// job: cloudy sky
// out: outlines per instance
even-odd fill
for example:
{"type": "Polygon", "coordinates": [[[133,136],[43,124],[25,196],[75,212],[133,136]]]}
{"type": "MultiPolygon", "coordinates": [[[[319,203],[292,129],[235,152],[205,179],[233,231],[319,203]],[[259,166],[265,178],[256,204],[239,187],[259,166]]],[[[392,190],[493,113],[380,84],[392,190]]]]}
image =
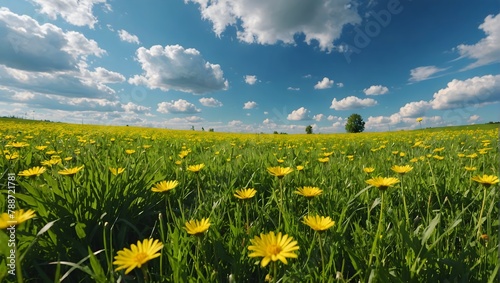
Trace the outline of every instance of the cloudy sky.
{"type": "Polygon", "coordinates": [[[476,1],[388,0],[355,1],[345,0],[158,0],[133,1],[101,0],[0,0],[0,115],[78,123],[142,126],[205,130],[240,132],[272,132],[303,133],[306,125],[312,125],[314,131],[323,133],[344,132],[345,119],[354,112],[363,116],[367,132],[419,128],[414,118],[423,117],[422,127],[457,125],[500,121],[500,8],[496,0],[483,0],[479,6],[476,1]]]}

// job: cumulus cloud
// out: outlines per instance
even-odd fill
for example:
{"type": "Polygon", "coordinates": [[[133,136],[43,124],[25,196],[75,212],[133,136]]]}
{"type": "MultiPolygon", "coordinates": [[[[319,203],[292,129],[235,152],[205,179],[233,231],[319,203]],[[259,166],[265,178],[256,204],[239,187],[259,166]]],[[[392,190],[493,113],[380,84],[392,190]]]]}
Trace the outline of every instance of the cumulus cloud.
{"type": "Polygon", "coordinates": [[[233,127],[238,126],[244,125],[243,124],[243,122],[239,120],[233,120],[229,122],[228,121],[228,125],[233,127]]]}
{"type": "Polygon", "coordinates": [[[99,4],[104,4],[104,8],[109,11],[111,8],[110,4],[106,4],[106,0],[31,0],[38,8],[38,12],[46,15],[54,21],[59,16],[72,25],[81,26],[87,26],[93,29],[95,24],[99,21],[97,19],[93,14],[93,6],[99,4]]]}
{"type": "Polygon", "coordinates": [[[480,116],[478,115],[471,115],[468,120],[469,123],[474,123],[478,121],[479,119],[480,121],[480,116]]]}
{"type": "Polygon", "coordinates": [[[470,69],[489,64],[500,62],[500,14],[496,15],[489,15],[485,18],[483,23],[479,27],[479,29],[483,30],[486,35],[487,36],[475,44],[471,45],[462,44],[456,47],[462,58],[468,58],[476,61],[464,68],[464,70],[470,69]]]}
{"type": "Polygon", "coordinates": [[[325,77],[320,81],[318,81],[316,85],[315,84],[314,89],[325,89],[333,87],[334,81],[329,79],[330,78],[325,77]]]}
{"type": "Polygon", "coordinates": [[[406,104],[402,107],[400,109],[399,114],[403,117],[410,117],[414,118],[422,116],[424,116],[427,110],[431,109],[431,103],[421,100],[422,101],[415,102],[411,102],[406,104]]]}
{"type": "MultiPolygon", "coordinates": [[[[402,117],[398,112],[389,116],[371,116],[367,118],[365,125],[366,129],[372,131],[387,131],[405,129],[412,129],[418,128],[418,124],[414,118],[402,117]]],[[[431,127],[439,126],[443,126],[444,124],[443,118],[440,116],[432,116],[430,117],[424,117],[424,121],[427,126],[433,126],[431,127]]]]}
{"type": "Polygon", "coordinates": [[[440,110],[462,108],[469,106],[478,106],[500,102],[500,75],[487,75],[479,77],[478,76],[464,80],[459,80],[455,79],[448,83],[446,88],[441,89],[433,95],[433,100],[430,101],[432,108],[440,110]]]}
{"type": "Polygon", "coordinates": [[[202,18],[211,22],[216,35],[220,37],[228,26],[233,26],[237,30],[236,35],[239,40],[246,43],[273,44],[280,42],[291,44],[295,43],[295,35],[303,34],[308,45],[316,41],[322,50],[333,50],[333,41],[339,38],[343,27],[348,24],[359,24],[362,20],[350,0],[327,0],[309,1],[297,0],[279,1],[257,0],[225,0],[217,1],[195,0],[186,0],[184,1],[198,3],[202,18]]]}
{"type": "Polygon", "coordinates": [[[441,72],[447,69],[448,68],[439,68],[435,66],[421,66],[410,70],[410,77],[409,81],[412,82],[416,82],[426,80],[430,78],[435,74],[439,72],[441,72]]]}
{"type": "Polygon", "coordinates": [[[315,120],[318,122],[319,122],[323,119],[324,115],[322,114],[316,114],[318,115],[314,115],[313,118],[315,120]]]}
{"type": "Polygon", "coordinates": [[[120,40],[131,43],[140,44],[139,38],[135,35],[131,34],[125,30],[121,29],[123,30],[119,30],[118,33],[120,40]]]}
{"type": "Polygon", "coordinates": [[[210,107],[220,107],[224,105],[219,101],[213,98],[208,98],[202,97],[204,98],[199,99],[199,101],[203,106],[210,107]]]}
{"type": "Polygon", "coordinates": [[[296,121],[306,120],[310,120],[311,118],[308,116],[309,112],[310,111],[303,107],[298,108],[300,109],[294,110],[287,116],[287,120],[296,121]]]}
{"type": "Polygon", "coordinates": [[[121,105],[121,108],[127,112],[132,112],[136,113],[141,114],[149,113],[151,109],[150,107],[147,107],[135,104],[131,102],[129,102],[126,104],[121,105]]]}
{"type": "Polygon", "coordinates": [[[375,106],[377,103],[377,101],[371,98],[361,99],[357,97],[353,96],[350,96],[345,98],[338,101],[334,98],[330,107],[331,109],[340,110],[347,110],[361,108],[375,106]]]}
{"type": "Polygon", "coordinates": [[[247,75],[243,78],[245,78],[245,82],[250,85],[254,85],[257,81],[257,77],[254,75],[247,75]]]}
{"type": "Polygon", "coordinates": [[[158,106],[157,111],[161,113],[170,113],[174,114],[183,113],[197,113],[202,111],[195,106],[195,105],[185,100],[181,99],[177,100],[178,101],[164,102],[158,103],[158,106]]]}
{"type": "Polygon", "coordinates": [[[390,90],[386,87],[381,85],[373,85],[368,88],[366,88],[362,91],[367,95],[381,95],[385,94],[390,90]]]}
{"type": "Polygon", "coordinates": [[[88,39],[81,33],[73,31],[64,31],[60,28],[54,25],[46,23],[41,25],[35,20],[29,16],[16,14],[5,8],[0,8],[0,34],[4,34],[4,38],[0,43],[0,65],[4,65],[11,68],[28,71],[47,72],[74,70],[79,61],[90,55],[101,56],[107,52],[100,48],[94,40],[88,39]]]}
{"type": "Polygon", "coordinates": [[[212,64],[206,61],[198,50],[191,48],[186,49],[179,45],[168,45],[164,47],[156,45],[148,49],[141,46],[136,52],[136,57],[144,72],[140,75],[136,75],[129,79],[128,82],[135,85],[145,85],[151,89],[160,89],[163,91],[174,90],[196,94],[200,94],[214,91],[227,89],[229,83],[224,79],[222,70],[219,64],[212,64]]]}
{"type": "Polygon", "coordinates": [[[243,109],[252,109],[257,107],[259,105],[256,102],[252,101],[247,101],[249,102],[245,102],[244,105],[243,109]]]}
{"type": "Polygon", "coordinates": [[[330,115],[327,117],[328,122],[329,121],[333,121],[340,118],[341,120],[342,118],[336,116],[330,115]]]}
{"type": "Polygon", "coordinates": [[[344,84],[340,82],[336,84],[338,88],[339,87],[340,88],[344,87],[344,84]]]}

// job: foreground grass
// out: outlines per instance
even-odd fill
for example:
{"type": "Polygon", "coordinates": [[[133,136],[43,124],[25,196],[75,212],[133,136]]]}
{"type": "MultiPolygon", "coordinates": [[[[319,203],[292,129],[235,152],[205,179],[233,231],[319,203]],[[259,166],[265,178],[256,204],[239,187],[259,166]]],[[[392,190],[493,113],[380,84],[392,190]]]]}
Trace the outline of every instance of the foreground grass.
{"type": "MultiPolygon", "coordinates": [[[[471,180],[474,175],[498,175],[498,128],[490,125],[461,128],[380,133],[320,135],[274,135],[213,133],[122,127],[89,126],[2,120],[0,134],[2,184],[0,198],[0,212],[7,212],[7,180],[10,172],[16,175],[17,190],[15,195],[17,208],[35,210],[36,217],[16,226],[18,272],[25,280],[81,282],[115,282],[119,278],[126,282],[263,282],[265,278],[285,282],[427,282],[446,281],[493,282],[498,278],[498,184],[487,187],[471,180]],[[255,236],[273,231],[292,236],[299,247],[296,258],[288,258],[286,265],[277,260],[262,268],[259,264],[260,258],[251,258],[248,248],[255,236]],[[147,238],[159,239],[163,245],[159,256],[127,274],[112,263],[117,252],[147,238]],[[336,224],[323,232],[316,232],[303,223],[304,216],[317,215],[330,217],[336,224]],[[209,218],[210,226],[205,233],[193,237],[184,229],[187,220],[209,218]],[[365,181],[376,176],[397,178],[401,181],[383,192],[365,181]],[[311,186],[323,190],[321,195],[308,199],[294,192],[304,186],[311,186]],[[178,186],[164,193],[152,192],[152,188],[160,181],[178,181],[178,186]],[[254,197],[244,201],[234,197],[235,190],[252,187],[257,191],[254,197]],[[40,176],[25,177],[17,175],[24,170],[50,163],[40,176]],[[271,175],[267,169],[277,166],[294,170],[281,178],[271,175]],[[402,176],[390,169],[394,165],[410,165],[413,169],[402,176]],[[83,167],[73,176],[61,175],[62,169],[83,167]],[[205,164],[199,173],[188,171],[190,165],[205,164]],[[123,172],[115,175],[109,168],[123,168],[123,172]],[[365,167],[373,167],[375,172],[365,173],[365,167]]],[[[12,282],[20,278],[7,274],[6,262],[11,250],[7,246],[9,234],[3,229],[0,233],[0,276],[12,282]]]]}

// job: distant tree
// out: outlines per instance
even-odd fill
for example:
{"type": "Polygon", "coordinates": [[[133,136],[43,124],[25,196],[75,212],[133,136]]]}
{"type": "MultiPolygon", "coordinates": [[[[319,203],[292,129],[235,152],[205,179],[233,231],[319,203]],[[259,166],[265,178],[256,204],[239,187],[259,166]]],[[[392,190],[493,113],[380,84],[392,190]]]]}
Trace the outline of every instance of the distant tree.
{"type": "Polygon", "coordinates": [[[312,134],[313,133],[313,129],[311,125],[309,125],[305,128],[306,134],[312,134]]]}
{"type": "Polygon", "coordinates": [[[191,130],[193,130],[194,132],[195,129],[193,125],[191,128],[191,130]]]}
{"type": "Polygon", "coordinates": [[[201,128],[203,132],[204,130],[205,132],[204,127],[201,128]]]}
{"type": "Polygon", "coordinates": [[[273,134],[278,134],[278,132],[276,131],[274,131],[273,134]]]}
{"type": "Polygon", "coordinates": [[[345,126],[346,131],[350,133],[356,133],[363,132],[364,130],[365,123],[360,115],[355,113],[349,116],[347,122],[345,126]]]}
{"type": "Polygon", "coordinates": [[[209,128],[209,132],[214,132],[214,129],[213,128],[209,128]]]}

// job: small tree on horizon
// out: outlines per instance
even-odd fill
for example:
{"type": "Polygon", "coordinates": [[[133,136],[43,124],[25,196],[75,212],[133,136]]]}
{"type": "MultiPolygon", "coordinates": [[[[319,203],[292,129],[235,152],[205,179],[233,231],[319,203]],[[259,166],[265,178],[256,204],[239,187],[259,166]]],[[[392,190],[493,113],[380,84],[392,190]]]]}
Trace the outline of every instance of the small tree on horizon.
{"type": "Polygon", "coordinates": [[[362,118],[359,114],[354,113],[349,116],[345,126],[346,131],[350,133],[356,133],[363,132],[364,130],[365,123],[362,118]]]}
{"type": "Polygon", "coordinates": [[[306,134],[312,134],[313,133],[313,129],[311,125],[308,125],[305,129],[306,134]]]}

